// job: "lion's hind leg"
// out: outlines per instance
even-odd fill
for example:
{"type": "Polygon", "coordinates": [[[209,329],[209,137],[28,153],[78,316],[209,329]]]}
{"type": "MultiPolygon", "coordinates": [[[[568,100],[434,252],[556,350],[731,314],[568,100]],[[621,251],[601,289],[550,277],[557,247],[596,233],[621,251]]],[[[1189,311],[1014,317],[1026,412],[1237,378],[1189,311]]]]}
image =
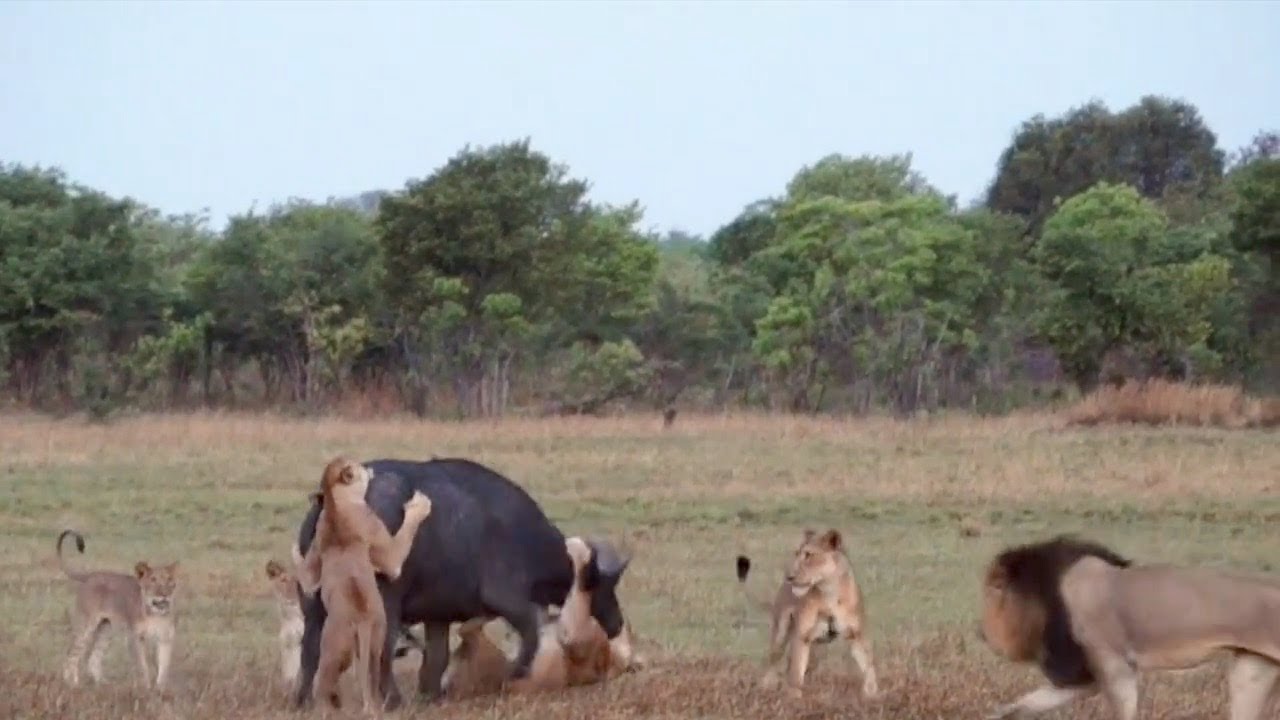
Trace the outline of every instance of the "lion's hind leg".
{"type": "Polygon", "coordinates": [[[321,651],[313,687],[313,697],[315,701],[327,703],[331,708],[338,709],[341,705],[339,681],[342,675],[352,664],[355,641],[355,635],[347,623],[339,623],[331,616],[325,621],[321,634],[321,651]]]}
{"type": "Polygon", "coordinates": [[[765,656],[764,667],[765,672],[763,680],[766,685],[771,685],[776,681],[778,664],[783,658],[786,651],[788,638],[792,631],[793,615],[787,611],[774,616],[771,620],[769,646],[765,656]]]}
{"type": "Polygon", "coordinates": [[[103,628],[107,621],[102,618],[95,617],[82,619],[75,629],[73,640],[64,665],[63,676],[66,682],[73,686],[78,685],[80,680],[80,670],[85,662],[86,656],[90,654],[98,644],[103,628]]]}
{"type": "Polygon", "coordinates": [[[103,682],[103,672],[102,663],[108,643],[110,627],[110,623],[105,621],[98,624],[94,635],[89,642],[87,668],[90,677],[94,683],[99,684],[103,682]]]}
{"type": "Polygon", "coordinates": [[[849,639],[851,650],[851,655],[863,676],[863,684],[862,688],[864,696],[868,698],[873,698],[879,695],[878,680],[872,651],[862,632],[850,632],[849,639]]]}
{"type": "Polygon", "coordinates": [[[1230,720],[1260,720],[1272,695],[1277,680],[1280,676],[1280,666],[1268,658],[1248,652],[1237,652],[1234,657],[1228,675],[1228,680],[1230,703],[1230,720]]]}

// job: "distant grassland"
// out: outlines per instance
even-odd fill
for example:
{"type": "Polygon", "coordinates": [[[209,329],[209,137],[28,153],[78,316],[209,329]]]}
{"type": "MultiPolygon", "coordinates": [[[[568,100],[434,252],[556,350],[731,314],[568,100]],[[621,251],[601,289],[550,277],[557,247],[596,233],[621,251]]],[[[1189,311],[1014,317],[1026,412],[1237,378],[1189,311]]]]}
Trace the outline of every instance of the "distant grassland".
{"type": "MultiPolygon", "coordinates": [[[[621,588],[624,606],[655,666],[610,684],[536,699],[482,699],[445,708],[410,708],[405,716],[536,718],[974,717],[1039,681],[1031,670],[1008,670],[974,639],[980,569],[999,547],[1064,531],[1084,532],[1135,558],[1273,569],[1279,513],[1280,447],[1275,431],[1109,427],[1073,429],[1047,415],[1017,415],[999,419],[956,417],[910,422],[757,416],[682,416],[665,432],[658,417],[450,423],[287,419],[273,416],[201,414],[139,417],[104,426],[26,416],[0,417],[0,611],[0,717],[288,717],[275,657],[277,620],[262,570],[268,557],[284,560],[324,461],[339,452],[361,458],[463,456],[483,463],[525,485],[566,533],[606,534],[636,554],[621,588]],[[768,620],[745,603],[733,574],[733,555],[744,551],[755,559],[754,589],[770,585],[804,527],[842,529],[869,606],[870,634],[887,697],[863,704],[853,663],[839,644],[819,651],[807,698],[793,703],[757,686],[768,620]],[[76,565],[126,570],[137,560],[181,560],[183,592],[171,699],[152,699],[132,689],[133,668],[119,638],[108,656],[108,686],[70,691],[57,675],[70,640],[66,614],[72,595],[54,560],[53,541],[64,526],[82,530],[89,546],[76,565]]],[[[1147,680],[1144,717],[1187,718],[1224,713],[1224,680],[1217,670],[1147,680]]],[[[402,691],[412,694],[416,655],[400,671],[402,691]]],[[[1072,717],[1105,717],[1101,702],[1076,707],[1072,717]]]]}

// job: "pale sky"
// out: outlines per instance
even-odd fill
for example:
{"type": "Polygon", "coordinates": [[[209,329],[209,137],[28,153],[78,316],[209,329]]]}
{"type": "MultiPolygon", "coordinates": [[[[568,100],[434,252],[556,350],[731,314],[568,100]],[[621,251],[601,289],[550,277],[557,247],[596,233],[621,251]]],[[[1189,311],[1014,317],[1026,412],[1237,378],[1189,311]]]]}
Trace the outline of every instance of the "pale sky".
{"type": "Polygon", "coordinates": [[[1016,125],[1039,111],[1053,116],[1095,97],[1117,111],[1149,92],[1183,98],[1196,104],[1226,150],[1245,144],[1259,129],[1280,127],[1280,2],[900,2],[472,2],[24,2],[0,1],[0,160],[61,167],[73,180],[175,213],[209,208],[215,228],[229,215],[296,196],[318,200],[376,189],[400,189],[407,178],[427,176],[461,148],[530,137],[534,146],[591,183],[595,201],[643,203],[646,227],[709,234],[754,200],[779,193],[796,170],[828,153],[913,153],[916,169],[963,204],[982,193],[1016,125]]]}

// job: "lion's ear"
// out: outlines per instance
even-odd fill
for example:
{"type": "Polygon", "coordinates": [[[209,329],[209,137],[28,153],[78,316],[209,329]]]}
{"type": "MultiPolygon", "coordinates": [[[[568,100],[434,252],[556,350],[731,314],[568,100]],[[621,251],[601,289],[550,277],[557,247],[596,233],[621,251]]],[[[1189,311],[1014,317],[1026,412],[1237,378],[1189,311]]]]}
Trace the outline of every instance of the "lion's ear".
{"type": "Polygon", "coordinates": [[[279,576],[285,571],[282,565],[274,559],[272,559],[267,561],[265,568],[266,574],[268,578],[274,579],[279,576]]]}
{"type": "Polygon", "coordinates": [[[841,533],[835,529],[830,529],[822,536],[821,541],[824,546],[832,550],[841,550],[843,546],[843,541],[841,533]]]}
{"type": "Polygon", "coordinates": [[[134,570],[135,574],[138,579],[143,579],[151,573],[151,569],[149,565],[146,561],[139,561],[135,566],[134,570]]]}
{"type": "Polygon", "coordinates": [[[344,465],[341,474],[341,480],[343,484],[349,484],[355,481],[356,477],[356,468],[354,464],[350,463],[344,465]]]}

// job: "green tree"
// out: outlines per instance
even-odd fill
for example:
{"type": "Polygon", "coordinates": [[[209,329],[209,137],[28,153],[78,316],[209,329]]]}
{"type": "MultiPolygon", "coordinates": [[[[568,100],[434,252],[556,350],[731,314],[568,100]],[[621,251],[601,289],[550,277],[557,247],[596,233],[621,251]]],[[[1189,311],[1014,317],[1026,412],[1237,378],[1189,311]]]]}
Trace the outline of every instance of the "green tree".
{"type": "Polygon", "coordinates": [[[1263,147],[1246,163],[1238,167],[1232,176],[1233,202],[1230,212],[1232,245],[1241,253],[1240,274],[1248,296],[1246,314],[1251,347],[1262,362],[1262,381],[1271,387],[1280,382],[1280,150],[1260,143],[1254,143],[1263,147]]]}
{"type": "Polygon", "coordinates": [[[118,199],[69,183],[59,171],[0,164],[0,332],[8,346],[9,378],[16,392],[31,402],[49,398],[49,388],[65,401],[91,393],[99,398],[118,393],[118,365],[116,360],[136,339],[160,325],[168,296],[152,249],[139,231],[139,220],[146,210],[132,201],[118,199]],[[74,377],[85,379],[92,375],[94,388],[78,392],[71,384],[74,377]]]}
{"type": "MultiPolygon", "coordinates": [[[[193,263],[186,279],[187,290],[196,306],[208,314],[206,342],[206,373],[219,369],[226,394],[233,394],[235,369],[250,361],[256,363],[269,401],[283,397],[295,402],[317,403],[323,391],[335,391],[345,379],[356,356],[374,339],[377,313],[383,305],[380,281],[382,270],[379,248],[369,219],[355,210],[297,202],[272,208],[267,214],[234,216],[219,241],[209,245],[193,263]]],[[[210,396],[209,377],[205,376],[205,393],[210,396]]]]}
{"type": "Polygon", "coordinates": [[[759,357],[786,389],[792,409],[815,409],[832,381],[884,387],[889,400],[905,412],[930,399],[949,356],[973,344],[976,302],[986,290],[989,274],[979,261],[977,239],[951,216],[946,200],[933,194],[917,194],[893,200],[849,201],[831,197],[794,204],[781,216],[779,235],[783,240],[752,258],[774,276],[772,281],[781,291],[757,325],[755,348],[759,357]]]}
{"type": "Polygon", "coordinates": [[[766,246],[772,241],[776,230],[776,214],[777,202],[772,200],[762,200],[748,205],[734,220],[717,230],[708,241],[708,256],[720,264],[726,266],[739,266],[752,255],[766,246]]]}
{"type": "Polygon", "coordinates": [[[831,154],[797,172],[787,187],[787,200],[793,204],[829,197],[853,201],[876,200],[888,202],[912,195],[932,195],[942,198],[942,194],[911,167],[912,155],[908,154],[883,157],[868,156],[852,157],[836,154],[831,154]]]}
{"type": "Polygon", "coordinates": [[[1221,184],[1225,156],[1195,107],[1183,101],[1147,96],[1134,106],[1114,115],[1097,100],[1072,109],[1060,118],[1047,119],[1040,114],[1023,123],[999,159],[995,178],[987,192],[986,207],[1026,218],[1034,234],[1059,204],[1102,181],[1132,185],[1146,198],[1186,203],[1188,197],[1199,198],[1213,192],[1221,184]]]}
{"type": "Polygon", "coordinates": [[[377,224],[386,262],[386,287],[421,382],[431,373],[425,364],[429,356],[443,359],[435,365],[453,380],[460,412],[471,415],[495,411],[488,388],[507,386],[516,348],[495,334],[495,327],[519,327],[530,337],[520,347],[547,352],[572,346],[576,342],[618,341],[647,307],[657,261],[657,248],[634,228],[641,215],[637,204],[616,208],[595,206],[586,200],[587,183],[569,177],[566,169],[530,148],[527,140],[477,149],[466,148],[425,180],[408,183],[402,193],[383,198],[377,224]],[[507,315],[495,326],[489,297],[499,292],[510,297],[498,303],[507,315]]]}
{"type": "Polygon", "coordinates": [[[1048,221],[1033,256],[1049,288],[1036,320],[1040,335],[1054,348],[1067,373],[1082,390],[1096,384],[1104,356],[1111,350],[1133,345],[1151,365],[1185,363],[1187,353],[1206,354],[1213,327],[1210,318],[1217,297],[1232,290],[1229,261],[1211,252],[1194,235],[1170,233],[1165,216],[1154,203],[1142,197],[1133,187],[1102,183],[1067,201],[1048,221]]]}

